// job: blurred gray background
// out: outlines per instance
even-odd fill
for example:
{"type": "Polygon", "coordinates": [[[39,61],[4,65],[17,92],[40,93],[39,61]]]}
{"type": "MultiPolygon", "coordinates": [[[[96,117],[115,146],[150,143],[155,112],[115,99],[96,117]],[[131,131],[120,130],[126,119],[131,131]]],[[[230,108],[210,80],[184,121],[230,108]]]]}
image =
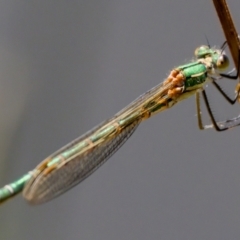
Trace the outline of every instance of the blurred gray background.
{"type": "MultiPolygon", "coordinates": [[[[158,1],[154,0],[143,1],[129,0],[115,1],[95,0],[61,1],[9,0],[0,2],[0,174],[0,184],[4,185],[18,178],[33,168],[43,159],[67,143],[114,114],[144,92],[163,81],[172,68],[191,60],[196,47],[206,43],[205,34],[212,45],[221,45],[224,40],[221,27],[211,1],[175,0],[158,1]]],[[[169,110],[143,123],[129,140],[107,163],[81,184],[58,198],[46,204],[33,207],[28,205],[20,195],[0,206],[0,240],[71,240],[75,239],[88,240],[156,239],[203,240],[239,239],[240,233],[240,128],[222,133],[213,130],[201,131],[197,128],[195,99],[191,98],[169,110]]],[[[207,90],[211,97],[211,102],[217,116],[222,119],[239,114],[239,106],[229,107],[217,92],[209,86],[207,90]]],[[[230,0],[229,4],[238,30],[240,29],[240,20],[239,16],[240,0],[230,0]]],[[[226,81],[232,94],[235,85],[226,81]]],[[[209,118],[206,114],[205,122],[209,124],[209,118]]]]}

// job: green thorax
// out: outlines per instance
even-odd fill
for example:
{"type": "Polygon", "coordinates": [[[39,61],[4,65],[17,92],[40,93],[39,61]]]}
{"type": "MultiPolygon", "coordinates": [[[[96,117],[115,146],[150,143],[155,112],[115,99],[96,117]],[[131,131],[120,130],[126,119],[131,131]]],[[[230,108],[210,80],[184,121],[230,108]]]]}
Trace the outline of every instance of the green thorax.
{"type": "Polygon", "coordinates": [[[194,62],[188,63],[184,65],[182,65],[176,68],[176,69],[181,71],[181,72],[185,78],[185,90],[188,90],[188,88],[198,87],[198,86],[203,84],[206,81],[207,77],[207,70],[206,65],[198,61],[196,61],[194,62]]]}

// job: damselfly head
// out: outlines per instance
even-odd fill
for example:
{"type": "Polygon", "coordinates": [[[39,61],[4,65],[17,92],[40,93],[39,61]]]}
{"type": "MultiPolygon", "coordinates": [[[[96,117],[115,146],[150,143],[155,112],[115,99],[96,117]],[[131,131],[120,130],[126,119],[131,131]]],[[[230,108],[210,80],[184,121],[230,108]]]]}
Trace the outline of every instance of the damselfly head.
{"type": "Polygon", "coordinates": [[[210,60],[214,66],[216,68],[221,71],[221,70],[225,70],[229,65],[229,60],[227,56],[223,50],[215,49],[205,45],[202,45],[195,50],[195,57],[198,59],[202,59],[202,58],[210,60]]]}

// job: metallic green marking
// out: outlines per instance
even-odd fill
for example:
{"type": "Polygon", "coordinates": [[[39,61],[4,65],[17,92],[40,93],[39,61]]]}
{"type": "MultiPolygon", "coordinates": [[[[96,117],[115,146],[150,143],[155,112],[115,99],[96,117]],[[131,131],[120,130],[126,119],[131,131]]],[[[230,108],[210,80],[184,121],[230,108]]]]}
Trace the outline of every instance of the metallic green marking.
{"type": "Polygon", "coordinates": [[[126,126],[127,126],[133,122],[135,122],[139,117],[141,113],[142,112],[138,111],[136,112],[135,112],[122,119],[118,121],[118,123],[121,127],[126,126]]]}
{"type": "Polygon", "coordinates": [[[25,183],[30,179],[32,175],[31,172],[25,175],[21,178],[14,182],[8,185],[6,185],[1,189],[0,190],[0,203],[4,202],[5,201],[14,196],[23,190],[25,183]]]}
{"type": "Polygon", "coordinates": [[[94,135],[90,137],[90,139],[93,143],[99,140],[100,139],[105,137],[109,135],[115,131],[116,129],[116,127],[114,126],[109,126],[103,129],[99,132],[98,132],[94,135]]]}
{"type": "Polygon", "coordinates": [[[205,58],[207,56],[212,56],[214,54],[214,50],[208,47],[209,46],[202,45],[204,46],[201,46],[195,50],[195,56],[199,59],[201,58],[205,58]]]}
{"type": "Polygon", "coordinates": [[[72,147],[61,153],[62,156],[66,159],[71,158],[69,157],[76,155],[79,151],[83,151],[81,150],[85,148],[89,145],[89,142],[87,141],[83,141],[81,142],[76,144],[72,146],[72,147]]]}

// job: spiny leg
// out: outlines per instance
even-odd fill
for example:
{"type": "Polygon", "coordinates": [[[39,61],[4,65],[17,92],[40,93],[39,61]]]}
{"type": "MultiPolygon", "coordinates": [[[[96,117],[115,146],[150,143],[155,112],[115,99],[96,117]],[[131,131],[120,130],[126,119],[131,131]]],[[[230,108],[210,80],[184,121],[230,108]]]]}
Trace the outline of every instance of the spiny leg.
{"type": "MultiPolygon", "coordinates": [[[[233,127],[231,125],[231,127],[224,125],[222,125],[222,122],[216,121],[209,103],[207,95],[204,89],[202,91],[203,98],[208,112],[211,119],[211,121],[213,125],[213,126],[216,130],[217,131],[224,131],[229,129],[233,127]]],[[[201,126],[204,127],[201,129],[206,129],[210,127],[208,126],[203,126],[205,127],[201,126]]],[[[201,115],[200,117],[200,121],[202,122],[201,115]]],[[[200,101],[199,103],[199,110],[200,108],[200,101]]]]}
{"type": "Polygon", "coordinates": [[[233,99],[227,95],[227,94],[216,81],[213,77],[212,79],[212,83],[215,88],[216,86],[216,88],[221,94],[225,99],[227,101],[232,105],[234,105],[239,98],[240,88],[240,83],[237,84],[236,90],[236,94],[234,98],[233,99]]]}
{"type": "MultiPolygon", "coordinates": [[[[236,126],[240,125],[240,121],[237,125],[236,123],[234,126],[227,126],[228,120],[224,121],[216,121],[215,117],[214,116],[208,100],[207,95],[204,89],[201,89],[203,97],[206,107],[211,119],[212,125],[203,125],[201,109],[200,98],[200,91],[197,91],[196,94],[196,102],[197,114],[198,126],[200,130],[205,130],[213,127],[218,131],[224,131],[229,129],[235,126],[236,125],[236,126]]],[[[234,121],[232,118],[230,121],[234,121]]],[[[240,120],[240,115],[239,118],[240,120]]]]}
{"type": "Polygon", "coordinates": [[[235,127],[240,126],[240,115],[234,118],[221,121],[216,121],[216,120],[211,109],[207,95],[205,91],[205,90],[201,89],[202,92],[204,100],[206,106],[212,122],[212,125],[203,125],[201,108],[200,99],[200,91],[197,91],[196,94],[196,106],[197,112],[198,126],[200,130],[203,130],[208,129],[213,127],[218,131],[224,131],[235,127]]]}

